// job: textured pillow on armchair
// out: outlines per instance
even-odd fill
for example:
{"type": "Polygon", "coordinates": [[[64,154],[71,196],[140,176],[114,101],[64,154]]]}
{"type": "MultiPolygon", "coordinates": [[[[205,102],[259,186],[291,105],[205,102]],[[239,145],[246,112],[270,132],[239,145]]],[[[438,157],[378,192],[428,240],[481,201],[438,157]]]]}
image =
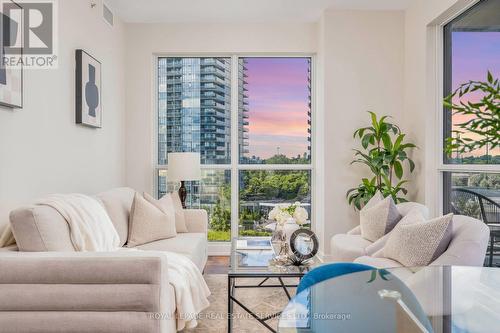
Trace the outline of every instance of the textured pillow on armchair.
{"type": "Polygon", "coordinates": [[[452,238],[452,225],[453,213],[440,217],[427,221],[421,221],[413,223],[399,223],[389,237],[382,251],[384,257],[395,260],[407,267],[427,266],[445,252],[452,238]]]}

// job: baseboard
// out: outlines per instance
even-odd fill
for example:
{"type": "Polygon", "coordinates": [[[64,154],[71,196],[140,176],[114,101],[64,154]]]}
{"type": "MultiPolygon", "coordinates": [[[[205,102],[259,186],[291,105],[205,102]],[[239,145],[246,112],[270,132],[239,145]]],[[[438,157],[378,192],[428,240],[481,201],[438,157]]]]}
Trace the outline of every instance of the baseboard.
{"type": "Polygon", "coordinates": [[[231,247],[231,243],[227,242],[209,242],[208,247],[208,255],[211,256],[228,256],[230,255],[231,247]]]}

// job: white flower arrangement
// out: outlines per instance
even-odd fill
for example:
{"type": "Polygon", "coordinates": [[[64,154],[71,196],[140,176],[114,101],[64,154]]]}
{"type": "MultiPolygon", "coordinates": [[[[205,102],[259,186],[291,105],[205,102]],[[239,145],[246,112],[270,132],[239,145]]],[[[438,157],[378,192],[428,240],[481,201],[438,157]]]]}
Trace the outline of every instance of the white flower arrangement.
{"type": "Polygon", "coordinates": [[[308,213],[306,209],[302,207],[300,202],[296,202],[293,204],[280,204],[275,206],[269,213],[268,218],[271,220],[275,220],[277,223],[282,225],[286,223],[288,220],[293,219],[298,225],[302,225],[306,223],[308,218],[308,213]]]}

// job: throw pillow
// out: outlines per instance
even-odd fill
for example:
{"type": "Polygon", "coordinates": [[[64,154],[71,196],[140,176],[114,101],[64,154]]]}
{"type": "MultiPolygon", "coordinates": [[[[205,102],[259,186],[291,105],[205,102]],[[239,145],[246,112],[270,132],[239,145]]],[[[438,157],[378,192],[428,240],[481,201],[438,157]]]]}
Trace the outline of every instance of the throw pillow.
{"type": "Polygon", "coordinates": [[[165,214],[170,215],[172,215],[172,217],[175,221],[176,227],[176,233],[177,231],[177,224],[176,213],[173,201],[171,196],[169,193],[165,194],[162,198],[158,200],[153,197],[147,193],[145,192],[144,191],[143,195],[146,200],[150,203],[152,204],[160,210],[165,214]]]}
{"type": "Polygon", "coordinates": [[[158,240],[176,237],[175,220],[173,213],[166,214],[154,205],[149,202],[142,196],[136,192],[132,206],[130,217],[129,235],[127,244],[128,248],[158,240]]]}
{"type": "MultiPolygon", "coordinates": [[[[184,211],[178,192],[172,192],[170,194],[174,207],[175,211],[176,227],[178,233],[187,233],[188,231],[186,223],[185,215],[184,211]]],[[[164,198],[160,199],[161,200],[164,198]]]]}
{"type": "MultiPolygon", "coordinates": [[[[424,222],[425,218],[419,208],[414,208],[409,211],[397,224],[411,224],[415,223],[424,222]]],[[[393,230],[377,240],[370,245],[365,248],[365,252],[370,255],[372,254],[374,255],[384,247],[390,235],[394,232],[395,228],[393,230]]]]}
{"type": "Polygon", "coordinates": [[[361,236],[370,241],[374,242],[389,232],[394,228],[401,218],[401,217],[393,200],[390,196],[369,207],[363,208],[360,212],[360,218],[361,236]]]}
{"type": "Polygon", "coordinates": [[[440,217],[427,221],[423,221],[416,223],[410,223],[398,224],[389,237],[386,244],[383,249],[383,256],[387,258],[395,260],[408,267],[427,266],[440,256],[447,249],[452,237],[452,225],[453,213],[440,217]]]}
{"type": "Polygon", "coordinates": [[[382,192],[377,191],[374,195],[365,205],[362,209],[361,211],[365,209],[369,209],[383,200],[384,200],[384,196],[380,193],[382,192]]]}

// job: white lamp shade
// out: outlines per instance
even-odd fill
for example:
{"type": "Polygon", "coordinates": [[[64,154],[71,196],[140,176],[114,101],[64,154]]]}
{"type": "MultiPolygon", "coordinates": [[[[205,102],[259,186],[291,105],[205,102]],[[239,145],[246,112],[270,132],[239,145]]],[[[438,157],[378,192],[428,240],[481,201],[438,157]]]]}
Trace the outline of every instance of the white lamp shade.
{"type": "Polygon", "coordinates": [[[168,153],[168,172],[167,176],[170,181],[197,181],[201,179],[200,154],[198,153],[185,152],[181,153],[168,153]]]}

